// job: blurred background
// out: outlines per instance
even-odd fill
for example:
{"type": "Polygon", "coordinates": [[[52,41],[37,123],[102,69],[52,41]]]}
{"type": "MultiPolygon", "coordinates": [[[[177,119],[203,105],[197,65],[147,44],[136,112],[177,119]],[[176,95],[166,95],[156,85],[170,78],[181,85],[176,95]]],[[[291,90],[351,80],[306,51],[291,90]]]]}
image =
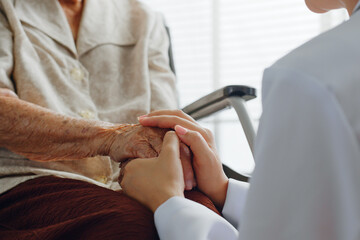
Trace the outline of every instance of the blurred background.
{"type": "MultiPolygon", "coordinates": [[[[246,85],[257,88],[258,98],[249,102],[247,106],[255,127],[257,128],[261,112],[261,82],[263,70],[288,52],[322,32],[339,24],[348,18],[346,10],[337,10],[321,15],[312,13],[307,9],[303,0],[142,0],[152,8],[163,13],[171,32],[175,64],[177,75],[180,98],[180,106],[183,107],[214,90],[227,85],[246,85]]],[[[237,171],[248,174],[252,172],[254,165],[252,156],[234,110],[227,110],[201,121],[203,125],[212,130],[215,136],[219,153],[223,162],[237,171]]]]}

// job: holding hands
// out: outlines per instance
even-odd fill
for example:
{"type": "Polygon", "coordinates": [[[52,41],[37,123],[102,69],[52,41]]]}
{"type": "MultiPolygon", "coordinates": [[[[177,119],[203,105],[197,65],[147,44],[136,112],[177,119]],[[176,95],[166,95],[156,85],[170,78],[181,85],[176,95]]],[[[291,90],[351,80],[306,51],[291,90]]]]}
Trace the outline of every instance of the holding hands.
{"type": "MultiPolygon", "coordinates": [[[[202,127],[192,118],[181,111],[177,110],[163,110],[154,112],[139,118],[140,124],[147,127],[156,127],[161,128],[174,129],[178,138],[190,148],[193,154],[192,164],[196,177],[198,188],[212,199],[216,206],[222,207],[225,201],[228,183],[228,179],[222,169],[221,162],[216,152],[215,143],[212,133],[209,130],[202,127]]],[[[137,159],[129,163],[122,170],[122,177],[119,181],[125,192],[132,197],[146,205],[154,211],[164,202],[172,196],[179,196],[179,192],[183,193],[184,189],[184,182],[183,178],[178,178],[178,174],[183,174],[183,170],[180,163],[179,155],[174,154],[174,151],[170,152],[169,148],[163,148],[170,144],[174,145],[179,150],[179,141],[171,140],[171,141],[166,138],[159,157],[155,159],[167,167],[162,169],[155,172],[150,168],[151,163],[147,163],[141,159],[137,159]],[[148,195],[143,192],[152,185],[152,192],[146,200],[134,193],[135,189],[141,195],[148,195]],[[139,176],[135,177],[135,172],[142,172],[142,180],[139,176]],[[162,200],[157,200],[157,195],[161,196],[162,200]],[[154,180],[162,180],[160,184],[154,180]],[[154,202],[156,206],[149,206],[154,202]],[[129,173],[129,168],[133,171],[129,173]],[[171,193],[168,189],[173,189],[171,193]]],[[[177,137],[173,133],[169,132],[171,138],[177,137]]],[[[152,160],[154,167],[156,160],[152,160]]]]}
{"type": "Polygon", "coordinates": [[[119,162],[123,162],[128,159],[139,158],[148,158],[157,157],[161,149],[164,136],[168,129],[159,129],[147,127],[144,127],[138,124],[124,124],[119,126],[111,130],[117,132],[112,137],[109,142],[109,154],[114,161],[119,162]]]}
{"type": "Polygon", "coordinates": [[[131,161],[121,168],[121,174],[119,180],[124,192],[152,210],[154,211],[164,202],[168,199],[174,196],[184,197],[183,191],[185,187],[182,168],[180,160],[179,140],[173,131],[169,131],[165,135],[161,152],[159,156],[155,158],[148,158],[144,159],[140,158],[131,161]]]}
{"type": "MultiPolygon", "coordinates": [[[[165,133],[170,129],[165,129],[142,126],[138,124],[129,124],[125,125],[120,125],[116,131],[119,132],[112,139],[109,149],[109,154],[114,161],[121,162],[121,166],[122,168],[132,159],[138,158],[145,159],[158,157],[163,146],[163,140],[165,133]]],[[[179,155],[183,169],[185,186],[186,190],[190,190],[197,185],[196,184],[193,169],[191,163],[191,153],[188,147],[184,143],[180,143],[179,155]]]]}

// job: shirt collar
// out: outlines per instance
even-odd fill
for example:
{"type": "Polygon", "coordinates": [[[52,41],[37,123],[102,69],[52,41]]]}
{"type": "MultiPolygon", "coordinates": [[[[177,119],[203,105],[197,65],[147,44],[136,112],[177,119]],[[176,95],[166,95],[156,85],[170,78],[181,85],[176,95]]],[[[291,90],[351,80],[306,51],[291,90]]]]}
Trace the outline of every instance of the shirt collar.
{"type": "Polygon", "coordinates": [[[22,1],[15,1],[15,8],[18,16],[21,21],[41,31],[61,44],[67,47],[71,51],[76,54],[76,49],[72,34],[65,15],[61,8],[61,7],[57,0],[49,0],[45,1],[39,0],[30,0],[22,1]]]}
{"type": "Polygon", "coordinates": [[[133,11],[132,1],[108,0],[87,0],[84,8],[79,30],[77,42],[77,48],[80,56],[95,47],[102,44],[130,45],[135,44],[136,40],[132,31],[137,28],[133,25],[137,22],[134,18],[138,15],[133,11]]]}
{"type": "Polygon", "coordinates": [[[33,27],[38,29],[70,50],[75,56],[79,56],[85,53],[91,49],[99,45],[109,43],[121,45],[130,45],[136,42],[131,30],[133,25],[135,15],[132,11],[131,1],[108,0],[104,1],[92,0],[87,0],[84,7],[76,44],[75,44],[72,33],[64,13],[58,0],[23,0],[16,1],[15,8],[20,20],[33,27]]]}

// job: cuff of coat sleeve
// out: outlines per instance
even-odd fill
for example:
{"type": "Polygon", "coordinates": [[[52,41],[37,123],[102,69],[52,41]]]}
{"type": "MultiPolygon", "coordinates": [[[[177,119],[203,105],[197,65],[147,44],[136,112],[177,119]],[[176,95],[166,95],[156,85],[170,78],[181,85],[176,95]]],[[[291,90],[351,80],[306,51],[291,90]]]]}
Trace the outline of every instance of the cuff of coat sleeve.
{"type": "Polygon", "coordinates": [[[222,213],[225,218],[236,228],[238,228],[240,224],[240,220],[242,216],[245,203],[249,186],[249,183],[243,182],[238,181],[233,179],[229,179],[229,181],[226,198],[222,213]]]}
{"type": "Polygon", "coordinates": [[[189,207],[192,203],[190,201],[186,199],[181,197],[176,196],[169,199],[161,205],[157,209],[154,214],[154,219],[157,230],[161,240],[163,235],[164,236],[168,236],[172,235],[172,234],[168,232],[175,227],[177,226],[171,226],[171,220],[177,212],[179,212],[181,209],[189,207]]]}
{"type": "Polygon", "coordinates": [[[187,199],[179,197],[172,197],[164,203],[156,210],[154,215],[155,223],[160,239],[180,240],[187,239],[228,239],[226,240],[238,239],[238,231],[229,223],[223,218],[206,207],[202,205],[187,199]]]}

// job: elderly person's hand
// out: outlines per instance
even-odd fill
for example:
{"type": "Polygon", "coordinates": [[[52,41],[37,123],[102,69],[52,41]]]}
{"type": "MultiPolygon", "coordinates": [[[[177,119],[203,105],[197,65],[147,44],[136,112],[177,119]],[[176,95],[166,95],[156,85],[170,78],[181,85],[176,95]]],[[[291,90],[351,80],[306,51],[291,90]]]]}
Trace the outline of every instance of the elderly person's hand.
{"type": "Polygon", "coordinates": [[[202,127],[193,119],[180,110],[164,110],[153,112],[145,116],[139,118],[139,122],[144,126],[146,126],[175,129],[178,136],[181,141],[189,146],[193,154],[193,166],[198,187],[201,191],[208,195],[217,206],[221,208],[225,201],[228,183],[228,179],[223,171],[221,162],[216,150],[214,138],[210,130],[202,127]]]}
{"type": "Polygon", "coordinates": [[[109,155],[114,161],[121,162],[125,161],[129,159],[138,158],[148,158],[157,157],[161,149],[163,138],[168,129],[163,129],[148,127],[144,127],[140,125],[136,124],[123,124],[125,125],[120,125],[116,128],[112,129],[115,133],[110,140],[109,149],[109,155]]]}
{"type": "Polygon", "coordinates": [[[131,197],[137,200],[149,208],[154,212],[161,204],[171,197],[176,196],[184,197],[184,184],[182,168],[180,158],[179,141],[177,136],[172,130],[166,133],[161,151],[159,157],[148,159],[135,159],[128,163],[121,170],[119,182],[124,192],[131,197]]]}
{"type": "MultiPolygon", "coordinates": [[[[164,129],[149,127],[145,127],[138,125],[129,124],[119,126],[117,130],[118,134],[113,140],[110,145],[109,154],[114,161],[123,162],[127,162],[135,158],[150,158],[157,157],[161,150],[163,142],[163,138],[165,134],[169,129],[164,129]]],[[[185,144],[181,143],[180,146],[180,157],[184,173],[184,179],[186,186],[186,190],[190,190],[197,185],[196,184],[191,161],[191,153],[189,149],[185,144]]]]}

